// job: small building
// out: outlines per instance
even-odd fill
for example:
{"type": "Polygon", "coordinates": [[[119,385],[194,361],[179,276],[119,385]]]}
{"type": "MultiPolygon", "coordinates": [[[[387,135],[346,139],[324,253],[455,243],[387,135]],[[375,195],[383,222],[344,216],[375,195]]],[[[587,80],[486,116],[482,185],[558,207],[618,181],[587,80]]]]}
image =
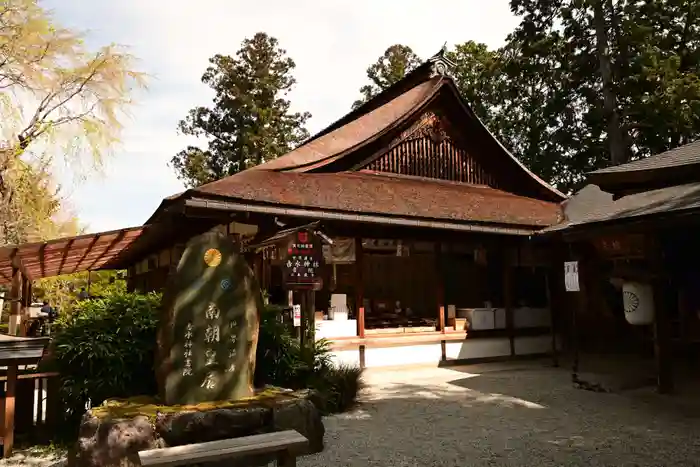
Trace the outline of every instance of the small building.
{"type": "MultiPolygon", "coordinates": [[[[147,223],[151,228],[107,266],[128,268],[129,288],[145,291],[162,288],[188,237],[215,228],[235,237],[245,252],[247,245],[258,245],[283,230],[316,222],[334,244],[326,248],[322,289],[316,292],[317,337],[330,338],[338,360],[376,366],[541,354],[552,350],[552,323],[550,306],[551,256],[546,245],[531,241],[534,234],[563,220],[560,204],[566,197],[531,172],[490,133],[460,94],[449,72],[453,64],[440,52],[401,80],[359,108],[355,109],[286,155],[218,181],[166,198],[147,223]],[[349,309],[348,319],[333,319],[332,306],[349,309]]],[[[274,301],[289,303],[282,279],[280,256],[273,245],[247,252],[264,289],[274,301]]]]}
{"type": "Polygon", "coordinates": [[[697,291],[700,286],[700,276],[697,271],[700,249],[697,240],[700,234],[700,142],[695,142],[648,158],[592,172],[588,177],[589,184],[564,203],[565,221],[545,230],[542,235],[549,241],[562,246],[560,260],[578,260],[581,292],[569,295],[569,303],[573,309],[575,340],[586,349],[646,352],[656,357],[658,387],[661,392],[671,392],[674,384],[672,363],[681,362],[683,356],[696,356],[700,342],[700,302],[697,291]]]}

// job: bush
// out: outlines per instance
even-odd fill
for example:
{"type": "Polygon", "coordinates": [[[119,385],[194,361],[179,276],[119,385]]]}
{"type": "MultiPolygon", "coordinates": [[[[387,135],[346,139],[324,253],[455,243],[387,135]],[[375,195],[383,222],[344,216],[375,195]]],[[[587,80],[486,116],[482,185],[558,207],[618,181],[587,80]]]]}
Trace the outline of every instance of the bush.
{"type": "Polygon", "coordinates": [[[365,387],[362,377],[362,370],[360,367],[343,364],[338,365],[330,364],[312,380],[311,386],[318,391],[321,399],[321,410],[327,414],[344,412],[356,405],[358,393],[365,387]]]}
{"type": "Polygon", "coordinates": [[[157,386],[154,368],[154,357],[156,346],[156,333],[160,296],[156,294],[139,294],[119,292],[101,299],[78,302],[70,316],[62,316],[50,349],[51,357],[47,365],[60,374],[62,399],[65,404],[68,418],[74,420],[82,415],[88,402],[93,406],[100,404],[107,398],[157,394],[157,386]]]}
{"type": "MultiPolygon", "coordinates": [[[[155,374],[156,333],[160,306],[160,296],[156,294],[146,295],[118,292],[104,298],[79,302],[70,316],[60,316],[50,351],[49,369],[60,373],[61,395],[66,408],[67,422],[72,423],[79,421],[88,402],[93,406],[101,404],[105,399],[156,395],[158,390],[155,374]]],[[[281,308],[267,305],[261,317],[254,383],[256,387],[271,385],[293,389],[309,388],[319,390],[323,412],[333,412],[345,410],[353,404],[362,385],[360,368],[332,365],[328,343],[324,340],[317,341],[313,348],[302,348],[290,329],[278,321],[281,308]]]]}
{"type": "Polygon", "coordinates": [[[279,322],[278,317],[281,312],[281,307],[267,306],[261,317],[255,375],[255,382],[258,387],[268,384],[293,389],[313,388],[319,392],[321,409],[325,413],[335,413],[347,410],[355,404],[358,394],[364,386],[362,379],[362,371],[359,367],[333,364],[330,357],[330,347],[328,341],[322,339],[315,342],[314,348],[306,347],[302,348],[289,327],[279,322]]]}

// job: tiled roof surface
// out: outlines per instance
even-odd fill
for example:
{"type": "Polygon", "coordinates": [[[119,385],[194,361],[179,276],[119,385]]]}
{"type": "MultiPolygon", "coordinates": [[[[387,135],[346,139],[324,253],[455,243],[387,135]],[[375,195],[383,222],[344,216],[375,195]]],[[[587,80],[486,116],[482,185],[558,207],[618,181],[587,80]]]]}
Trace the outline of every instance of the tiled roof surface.
{"type": "Polygon", "coordinates": [[[225,197],[251,202],[348,212],[390,215],[395,216],[542,227],[553,225],[560,221],[561,209],[558,204],[518,196],[489,187],[422,178],[372,172],[311,173],[260,171],[249,170],[195,189],[192,193],[225,197]]]}
{"type": "Polygon", "coordinates": [[[405,116],[410,115],[414,109],[430,98],[437,89],[441,78],[433,78],[411,89],[378,108],[325,135],[313,140],[278,158],[252,168],[248,170],[288,170],[297,167],[312,164],[334,156],[350,149],[378,135],[405,116]]]}
{"type": "Polygon", "coordinates": [[[691,183],[628,195],[613,201],[613,195],[601,190],[597,185],[588,185],[563,204],[566,220],[560,224],[547,229],[548,231],[559,230],[588,223],[613,221],[647,215],[681,211],[689,209],[700,208],[700,183],[691,183]]]}
{"type": "Polygon", "coordinates": [[[642,159],[619,165],[606,168],[591,172],[593,174],[602,174],[649,170],[688,165],[700,163],[700,141],[696,141],[665,152],[642,159]]]}

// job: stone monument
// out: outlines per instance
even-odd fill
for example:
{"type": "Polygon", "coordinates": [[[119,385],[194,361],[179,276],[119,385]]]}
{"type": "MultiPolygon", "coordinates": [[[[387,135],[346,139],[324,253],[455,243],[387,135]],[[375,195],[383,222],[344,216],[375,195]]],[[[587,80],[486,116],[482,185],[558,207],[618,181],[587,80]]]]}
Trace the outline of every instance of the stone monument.
{"type": "Polygon", "coordinates": [[[218,232],[209,232],[190,239],[175,269],[171,271],[163,298],[163,307],[159,334],[157,367],[160,396],[166,404],[191,404],[207,401],[235,400],[252,395],[259,322],[263,304],[261,291],[252,271],[243,256],[238,253],[233,240],[218,232]]]}

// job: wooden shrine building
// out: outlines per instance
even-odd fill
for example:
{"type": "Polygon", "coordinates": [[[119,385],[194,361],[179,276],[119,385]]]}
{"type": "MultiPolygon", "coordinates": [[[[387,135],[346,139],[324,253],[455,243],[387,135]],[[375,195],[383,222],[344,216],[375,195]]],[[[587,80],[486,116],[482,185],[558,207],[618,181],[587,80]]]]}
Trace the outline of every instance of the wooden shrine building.
{"type": "MultiPolygon", "coordinates": [[[[532,173],[494,138],[460,94],[448,71],[454,65],[440,52],[384,92],[315,135],[288,154],[237,174],[166,198],[147,223],[193,232],[216,228],[236,237],[242,246],[259,244],[281,230],[316,222],[333,241],[324,253],[323,286],[316,294],[317,336],[332,340],[338,358],[371,366],[458,359],[499,357],[548,352],[552,346],[548,282],[551,271],[548,250],[531,242],[531,235],[562,220],[560,204],[566,197],[532,173]]],[[[129,287],[143,291],[163,288],[169,268],[183,249],[157,229],[150,235],[143,235],[112,266],[129,268],[129,287]]],[[[261,282],[273,301],[289,303],[281,275],[281,259],[275,248],[270,246],[247,252],[261,282]]]]}
{"type": "Polygon", "coordinates": [[[672,362],[683,362],[685,356],[696,357],[700,342],[700,275],[697,271],[700,249],[697,240],[700,236],[700,142],[695,142],[648,158],[594,172],[588,175],[589,185],[564,203],[565,222],[547,229],[543,234],[550,244],[559,245],[560,263],[566,260],[578,260],[581,293],[569,294],[569,303],[574,311],[576,340],[588,350],[613,350],[629,352],[633,348],[656,356],[658,387],[661,392],[671,392],[674,384],[672,362]]]}

